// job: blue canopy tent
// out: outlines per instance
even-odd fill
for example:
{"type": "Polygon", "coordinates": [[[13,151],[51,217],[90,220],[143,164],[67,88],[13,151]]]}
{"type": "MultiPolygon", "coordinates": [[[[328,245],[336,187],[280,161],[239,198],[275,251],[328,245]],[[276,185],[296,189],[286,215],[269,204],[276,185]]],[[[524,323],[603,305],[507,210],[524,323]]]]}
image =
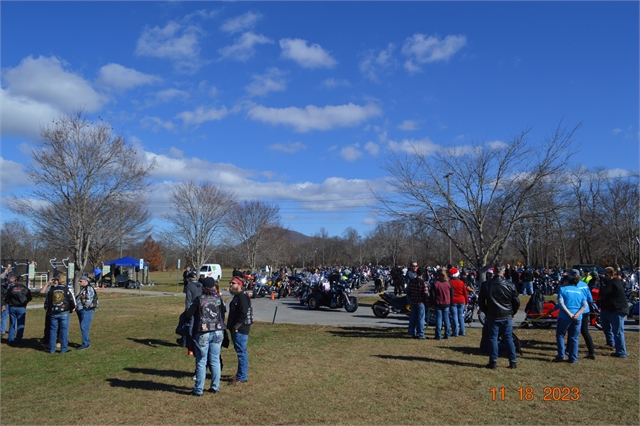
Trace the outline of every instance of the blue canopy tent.
{"type": "MultiPolygon", "coordinates": [[[[124,274],[121,274],[117,276],[113,276],[113,270],[109,270],[112,275],[111,281],[111,285],[122,286],[126,288],[139,288],[140,284],[137,279],[137,275],[138,271],[135,272],[136,276],[136,281],[130,280],[128,275],[124,274]]],[[[130,268],[139,268],[140,264],[140,260],[128,256],[124,256],[124,257],[110,261],[106,262],[103,264],[111,267],[130,268]]],[[[148,267],[148,263],[144,262],[143,265],[148,267]]]]}
{"type": "MultiPolygon", "coordinates": [[[[113,265],[123,267],[139,267],[140,264],[139,259],[135,259],[129,256],[124,256],[124,257],[110,261],[106,262],[103,263],[106,265],[113,265]]],[[[148,266],[148,262],[147,264],[145,261],[144,266],[148,266]]]]}

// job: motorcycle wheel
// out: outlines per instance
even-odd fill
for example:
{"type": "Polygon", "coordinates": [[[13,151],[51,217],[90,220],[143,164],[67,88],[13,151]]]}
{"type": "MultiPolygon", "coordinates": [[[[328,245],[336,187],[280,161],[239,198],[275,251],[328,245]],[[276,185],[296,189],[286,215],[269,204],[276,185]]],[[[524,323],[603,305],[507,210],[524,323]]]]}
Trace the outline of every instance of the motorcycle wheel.
{"type": "Polygon", "coordinates": [[[543,329],[547,329],[551,328],[552,324],[551,322],[544,322],[542,323],[538,321],[534,321],[536,322],[531,322],[531,324],[534,328],[543,329]]]}
{"type": "Polygon", "coordinates": [[[349,299],[349,304],[344,306],[346,311],[350,313],[352,313],[356,311],[358,307],[358,301],[356,297],[352,296],[350,296],[349,299]]]}
{"type": "Polygon", "coordinates": [[[481,324],[484,325],[486,321],[486,316],[483,312],[478,310],[478,319],[481,324]]]}
{"type": "Polygon", "coordinates": [[[389,307],[386,303],[381,301],[377,301],[372,305],[372,309],[374,314],[377,318],[386,318],[389,314],[389,307]]]}
{"type": "Polygon", "coordinates": [[[316,297],[317,296],[312,295],[310,296],[309,297],[307,303],[308,308],[312,310],[316,310],[319,309],[319,302],[316,297]]]}

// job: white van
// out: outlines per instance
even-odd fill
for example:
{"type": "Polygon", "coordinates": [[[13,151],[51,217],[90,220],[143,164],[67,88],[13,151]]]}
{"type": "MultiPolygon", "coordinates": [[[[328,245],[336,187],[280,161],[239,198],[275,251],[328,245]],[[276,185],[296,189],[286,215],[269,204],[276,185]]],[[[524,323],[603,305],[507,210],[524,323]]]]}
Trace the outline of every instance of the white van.
{"type": "Polygon", "coordinates": [[[198,276],[199,277],[204,275],[204,278],[211,277],[218,282],[221,280],[222,272],[222,267],[218,264],[205,264],[201,266],[198,276]]]}

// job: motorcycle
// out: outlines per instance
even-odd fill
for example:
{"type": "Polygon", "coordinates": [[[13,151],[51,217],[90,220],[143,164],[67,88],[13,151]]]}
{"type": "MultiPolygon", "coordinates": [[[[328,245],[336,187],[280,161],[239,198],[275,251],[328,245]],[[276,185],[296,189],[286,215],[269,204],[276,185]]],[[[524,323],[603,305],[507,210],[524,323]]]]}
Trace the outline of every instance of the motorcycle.
{"type": "Polygon", "coordinates": [[[628,319],[633,320],[638,324],[640,323],[640,302],[636,299],[630,307],[629,306],[628,319]]]}
{"type": "Polygon", "coordinates": [[[327,306],[332,309],[338,309],[344,307],[347,312],[352,313],[356,311],[358,307],[358,302],[356,297],[350,295],[350,290],[346,285],[339,283],[334,283],[329,291],[324,291],[321,286],[315,287],[307,297],[307,306],[312,310],[317,310],[321,306],[327,306]]]}
{"type": "Polygon", "coordinates": [[[255,283],[253,288],[251,291],[251,298],[264,297],[270,294],[269,289],[267,278],[266,276],[260,276],[255,279],[254,283],[255,283]]]}
{"type": "Polygon", "coordinates": [[[390,313],[397,314],[408,314],[410,311],[410,306],[406,297],[407,296],[396,296],[390,293],[380,292],[379,295],[382,299],[373,303],[372,308],[374,315],[379,318],[386,318],[390,313]]]}

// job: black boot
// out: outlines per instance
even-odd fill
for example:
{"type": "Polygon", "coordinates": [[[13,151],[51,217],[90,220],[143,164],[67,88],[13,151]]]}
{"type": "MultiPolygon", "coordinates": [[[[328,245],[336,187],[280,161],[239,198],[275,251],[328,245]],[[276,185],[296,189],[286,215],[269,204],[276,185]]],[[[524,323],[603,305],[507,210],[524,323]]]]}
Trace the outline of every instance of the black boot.
{"type": "Polygon", "coordinates": [[[517,367],[517,362],[511,362],[511,360],[508,368],[512,369],[516,369],[517,367]]]}
{"type": "Polygon", "coordinates": [[[496,368],[497,370],[497,365],[496,361],[490,361],[486,366],[486,368],[495,370],[496,368]]]}

